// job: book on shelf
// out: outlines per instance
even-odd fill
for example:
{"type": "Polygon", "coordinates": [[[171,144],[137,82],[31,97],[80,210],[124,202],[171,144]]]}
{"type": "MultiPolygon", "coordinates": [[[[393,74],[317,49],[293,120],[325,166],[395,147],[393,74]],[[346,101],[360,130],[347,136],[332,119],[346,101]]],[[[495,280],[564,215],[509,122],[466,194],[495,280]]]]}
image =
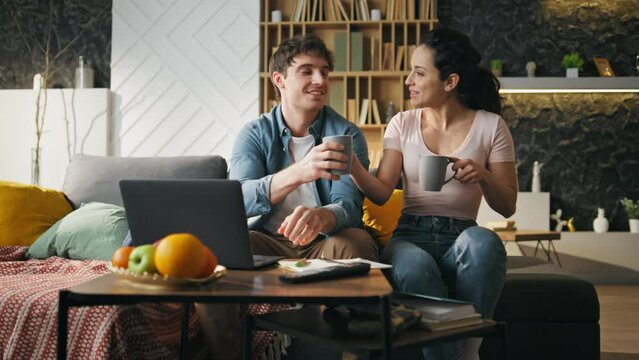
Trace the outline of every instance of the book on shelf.
{"type": "Polygon", "coordinates": [[[373,71],[377,70],[378,65],[377,56],[378,51],[376,38],[373,36],[371,36],[370,47],[370,70],[373,71]]]}
{"type": "Polygon", "coordinates": [[[332,12],[336,21],[342,21],[343,19],[341,14],[339,10],[339,8],[337,4],[337,0],[327,0],[330,1],[332,12]]]}
{"type": "Polygon", "coordinates": [[[386,15],[386,20],[393,20],[393,16],[394,16],[393,12],[394,8],[394,0],[387,0],[386,15]]]}
{"type": "Polygon", "coordinates": [[[363,71],[363,60],[364,56],[363,52],[364,44],[363,33],[355,31],[350,33],[350,71],[363,71]]]}
{"type": "Polygon", "coordinates": [[[370,14],[368,6],[367,0],[359,0],[359,2],[361,9],[361,13],[362,17],[361,20],[368,21],[370,20],[370,14]]]}
{"type": "Polygon", "coordinates": [[[393,301],[415,308],[420,311],[423,319],[433,322],[442,322],[455,320],[468,317],[475,314],[479,315],[476,311],[475,306],[471,303],[455,299],[443,298],[416,294],[402,293],[397,293],[393,295],[393,301]]]}
{"type": "Polygon", "coordinates": [[[368,117],[369,99],[366,98],[362,100],[362,103],[361,108],[359,114],[359,120],[358,124],[361,125],[366,125],[368,122],[368,117]]]}
{"type": "Polygon", "coordinates": [[[393,68],[393,59],[394,55],[393,53],[394,48],[392,43],[383,43],[383,51],[382,70],[387,71],[391,71],[393,68]]]}
{"type": "MultiPolygon", "coordinates": [[[[382,324],[379,313],[371,313],[367,311],[361,311],[356,307],[351,307],[343,305],[336,307],[324,307],[322,316],[330,326],[357,336],[370,336],[379,334],[382,324]]],[[[410,309],[400,305],[391,305],[389,322],[390,320],[391,331],[394,335],[400,333],[407,329],[417,326],[420,318],[419,312],[414,309],[410,309]]]]}
{"type": "Polygon", "coordinates": [[[359,5],[359,4],[358,0],[354,0],[352,4],[352,5],[354,9],[354,20],[362,20],[361,13],[361,8],[359,5]]]}
{"type": "Polygon", "coordinates": [[[415,0],[408,0],[407,19],[410,20],[415,20],[416,18],[416,13],[415,0]]]}
{"type": "Polygon", "coordinates": [[[395,71],[399,71],[402,69],[404,52],[406,47],[402,45],[401,45],[397,47],[397,51],[395,61],[395,71]]]}
{"type": "MultiPolygon", "coordinates": [[[[405,325],[401,330],[405,329],[418,322],[420,328],[429,331],[439,331],[479,324],[483,322],[480,314],[475,311],[475,306],[469,303],[452,299],[440,298],[414,294],[396,293],[392,295],[391,314],[395,311],[401,311],[402,317],[411,320],[406,324],[398,319],[394,319],[400,324],[405,325]]],[[[380,310],[378,305],[358,304],[347,306],[349,319],[356,322],[349,325],[349,330],[367,331],[371,332],[375,329],[379,329],[379,318],[380,310]]],[[[391,318],[391,326],[394,322],[391,318]]]]}
{"type": "Polygon", "coordinates": [[[334,81],[330,83],[329,98],[329,103],[332,108],[338,113],[344,116],[346,114],[344,106],[344,90],[345,92],[344,85],[345,85],[343,81],[334,81]]]}
{"type": "Polygon", "coordinates": [[[335,32],[334,39],[334,71],[346,71],[347,69],[346,63],[347,45],[347,37],[348,35],[346,31],[335,32]]]}
{"type": "Polygon", "coordinates": [[[516,224],[514,220],[505,220],[501,221],[489,221],[485,223],[485,227],[494,231],[514,231],[517,229],[515,224],[516,224]]]}
{"type": "Polygon", "coordinates": [[[403,19],[402,15],[403,5],[404,0],[395,0],[394,19],[395,20],[399,20],[403,19]]]}
{"type": "Polygon", "coordinates": [[[420,20],[421,19],[427,19],[429,18],[430,6],[430,0],[420,0],[419,7],[420,20]]]}
{"type": "Polygon", "coordinates": [[[336,21],[334,12],[332,8],[332,4],[331,0],[324,0],[324,4],[323,2],[324,8],[325,20],[328,21],[336,21]]]}
{"type": "Polygon", "coordinates": [[[347,119],[351,122],[356,124],[358,123],[357,114],[357,100],[355,99],[347,99],[347,119]]]}
{"type": "Polygon", "coordinates": [[[376,99],[372,99],[372,106],[371,104],[373,119],[373,123],[378,125],[382,125],[379,111],[378,104],[376,99]]]}
{"type": "Polygon", "coordinates": [[[342,1],[343,0],[334,0],[336,3],[340,13],[341,13],[342,20],[349,21],[349,18],[348,13],[345,6],[342,1]]]}
{"type": "Polygon", "coordinates": [[[479,313],[475,313],[467,316],[463,316],[458,318],[445,321],[435,321],[426,319],[422,317],[420,321],[420,326],[424,329],[430,331],[439,331],[452,329],[462,327],[479,324],[483,321],[479,313]]]}
{"type": "Polygon", "coordinates": [[[311,14],[309,20],[311,21],[315,21],[320,19],[318,17],[317,19],[318,13],[318,7],[320,0],[311,0],[313,1],[312,5],[312,9],[311,14]]]}
{"type": "Polygon", "coordinates": [[[307,0],[298,0],[298,7],[296,10],[295,17],[295,21],[297,21],[298,22],[303,20],[306,9],[306,6],[307,0]]]}

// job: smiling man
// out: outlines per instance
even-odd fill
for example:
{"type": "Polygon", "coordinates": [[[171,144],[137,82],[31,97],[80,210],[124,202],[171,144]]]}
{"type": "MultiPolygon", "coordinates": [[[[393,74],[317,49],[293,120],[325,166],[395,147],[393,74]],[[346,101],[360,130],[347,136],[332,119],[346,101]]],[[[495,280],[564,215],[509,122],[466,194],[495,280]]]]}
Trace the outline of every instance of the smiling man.
{"type": "MultiPolygon", "coordinates": [[[[331,173],[332,169],[343,169],[346,158],[340,151],[340,145],[322,143],[322,137],[336,135],[351,135],[353,139],[353,152],[365,167],[369,165],[366,142],[361,131],[325,104],[329,88],[328,74],[333,68],[331,56],[322,40],[314,36],[298,36],[282,42],[270,61],[269,68],[276,93],[282,103],[244,126],[237,137],[230,161],[230,178],[241,181],[246,212],[249,219],[250,237],[254,253],[261,255],[280,255],[289,258],[361,258],[377,260],[378,252],[373,240],[361,226],[363,197],[349,176],[340,177],[331,173]]],[[[216,359],[240,359],[241,348],[241,322],[239,306],[231,304],[198,304],[197,308],[211,354],[216,359]]]]}
{"type": "Polygon", "coordinates": [[[331,55],[322,40],[314,36],[297,36],[282,42],[270,60],[269,69],[276,94],[281,98],[281,104],[249,123],[241,130],[235,143],[230,163],[230,178],[239,180],[242,184],[246,212],[249,219],[250,236],[254,253],[262,255],[280,255],[292,258],[356,258],[377,259],[377,248],[371,237],[361,227],[363,197],[348,175],[340,177],[330,172],[345,168],[346,156],[341,153],[341,145],[322,143],[322,137],[336,135],[351,135],[353,139],[353,152],[366,168],[369,163],[365,138],[359,129],[325,104],[329,88],[329,73],[333,67],[331,55]]]}

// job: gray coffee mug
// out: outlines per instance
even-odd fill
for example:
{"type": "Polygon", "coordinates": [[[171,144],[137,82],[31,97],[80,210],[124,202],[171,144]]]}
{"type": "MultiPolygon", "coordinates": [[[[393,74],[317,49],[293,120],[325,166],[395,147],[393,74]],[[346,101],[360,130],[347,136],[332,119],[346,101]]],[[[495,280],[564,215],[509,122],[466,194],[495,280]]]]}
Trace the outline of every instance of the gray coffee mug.
{"type": "Polygon", "coordinates": [[[352,135],[336,135],[334,136],[327,136],[322,139],[323,143],[335,143],[340,144],[344,146],[344,148],[341,152],[347,156],[347,162],[346,160],[347,167],[343,170],[331,170],[331,174],[341,175],[350,174],[351,170],[352,162],[352,135]]]}
{"type": "Polygon", "coordinates": [[[445,179],[447,168],[449,163],[453,163],[448,158],[444,156],[426,155],[422,154],[419,158],[419,162],[418,175],[420,188],[425,191],[440,191],[445,184],[452,180],[457,172],[456,169],[454,173],[449,179],[445,179]]]}

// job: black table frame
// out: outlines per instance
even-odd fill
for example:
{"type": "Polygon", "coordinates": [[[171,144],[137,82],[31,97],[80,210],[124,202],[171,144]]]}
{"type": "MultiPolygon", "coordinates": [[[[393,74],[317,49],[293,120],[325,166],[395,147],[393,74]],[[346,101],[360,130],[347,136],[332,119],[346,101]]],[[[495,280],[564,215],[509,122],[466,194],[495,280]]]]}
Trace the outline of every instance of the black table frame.
{"type": "MultiPolygon", "coordinates": [[[[348,304],[379,304],[382,323],[380,331],[383,347],[384,359],[391,360],[392,338],[390,319],[390,293],[377,296],[367,296],[363,297],[351,296],[305,296],[292,294],[275,296],[247,295],[238,296],[209,293],[204,293],[197,295],[191,293],[187,295],[175,294],[97,294],[73,293],[73,288],[59,290],[57,341],[57,359],[62,360],[67,358],[68,322],[68,312],[71,307],[110,305],[131,305],[141,303],[179,303],[183,304],[180,343],[180,358],[184,359],[186,355],[186,346],[188,339],[188,329],[189,307],[191,303],[239,303],[243,304],[256,303],[283,304],[297,303],[308,304],[333,304],[337,303],[348,304]]],[[[251,352],[251,332],[255,323],[253,317],[247,314],[243,334],[244,347],[243,352],[243,359],[250,360],[251,352]]],[[[482,336],[495,331],[495,326],[491,329],[442,339],[440,341],[448,341],[467,336],[482,336]]],[[[116,276],[111,273],[103,276],[116,276]]],[[[95,281],[100,278],[97,278],[89,281],[95,281]]]]}

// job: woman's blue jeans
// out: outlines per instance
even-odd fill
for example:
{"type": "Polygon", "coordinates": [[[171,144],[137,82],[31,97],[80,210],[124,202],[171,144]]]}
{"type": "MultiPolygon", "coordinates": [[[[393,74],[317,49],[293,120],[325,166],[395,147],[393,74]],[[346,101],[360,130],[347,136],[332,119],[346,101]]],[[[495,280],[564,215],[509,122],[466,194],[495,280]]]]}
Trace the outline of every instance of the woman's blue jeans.
{"type": "MultiPolygon", "coordinates": [[[[504,283],[506,270],[506,251],[500,239],[493,231],[478,226],[474,220],[462,220],[437,216],[418,216],[403,214],[383,255],[382,260],[393,265],[389,273],[391,282],[396,290],[433,296],[455,298],[473,303],[484,318],[491,318],[504,283]]],[[[441,345],[425,347],[423,353],[426,360],[458,359],[457,343],[448,343],[441,345]]]]}

